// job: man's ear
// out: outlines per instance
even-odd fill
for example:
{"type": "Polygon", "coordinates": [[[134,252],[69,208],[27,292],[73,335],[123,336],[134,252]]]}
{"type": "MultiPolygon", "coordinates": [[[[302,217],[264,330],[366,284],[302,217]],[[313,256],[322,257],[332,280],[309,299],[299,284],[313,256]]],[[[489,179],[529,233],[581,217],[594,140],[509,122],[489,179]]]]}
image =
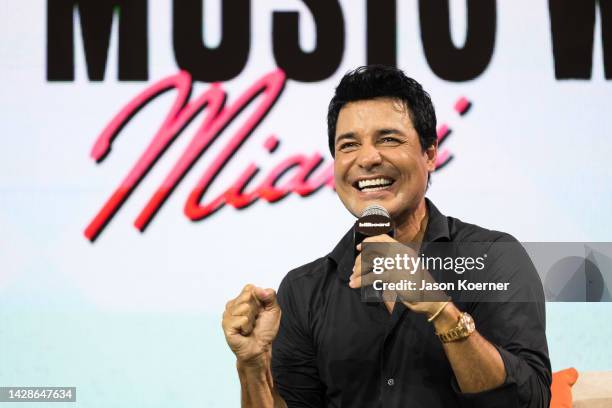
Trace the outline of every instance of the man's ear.
{"type": "Polygon", "coordinates": [[[437,140],[423,152],[426,156],[427,164],[428,171],[432,172],[435,170],[436,166],[437,157],[438,151],[438,142],[437,140]]]}

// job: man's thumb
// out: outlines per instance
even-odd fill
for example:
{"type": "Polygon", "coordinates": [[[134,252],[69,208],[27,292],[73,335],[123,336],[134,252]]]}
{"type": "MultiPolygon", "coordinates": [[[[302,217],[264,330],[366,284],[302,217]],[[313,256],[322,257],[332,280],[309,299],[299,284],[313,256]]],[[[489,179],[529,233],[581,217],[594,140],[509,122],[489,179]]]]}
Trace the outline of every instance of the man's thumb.
{"type": "Polygon", "coordinates": [[[278,307],[276,292],[272,289],[269,288],[267,289],[258,288],[255,293],[257,297],[262,303],[262,304],[266,310],[273,308],[278,307]]]}

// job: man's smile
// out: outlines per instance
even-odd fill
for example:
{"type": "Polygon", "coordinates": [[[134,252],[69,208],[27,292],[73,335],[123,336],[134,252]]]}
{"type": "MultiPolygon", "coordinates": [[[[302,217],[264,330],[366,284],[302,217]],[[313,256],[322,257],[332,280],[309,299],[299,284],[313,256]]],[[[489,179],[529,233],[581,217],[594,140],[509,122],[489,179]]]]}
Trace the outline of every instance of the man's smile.
{"type": "Polygon", "coordinates": [[[375,176],[359,177],[352,183],[352,187],[357,191],[357,195],[361,200],[380,199],[389,194],[392,194],[392,190],[396,184],[394,178],[388,176],[376,175],[375,176]]]}
{"type": "Polygon", "coordinates": [[[395,181],[393,178],[385,176],[371,176],[367,177],[359,178],[352,183],[352,186],[361,192],[368,192],[379,191],[388,189],[392,186],[395,181]]]}

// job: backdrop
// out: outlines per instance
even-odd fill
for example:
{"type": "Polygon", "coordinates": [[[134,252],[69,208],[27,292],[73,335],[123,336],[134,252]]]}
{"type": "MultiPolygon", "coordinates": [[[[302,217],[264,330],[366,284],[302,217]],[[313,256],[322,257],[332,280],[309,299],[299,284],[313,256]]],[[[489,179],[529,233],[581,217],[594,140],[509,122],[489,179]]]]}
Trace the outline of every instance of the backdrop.
{"type": "MultiPolygon", "coordinates": [[[[509,232],[522,241],[610,241],[612,192],[608,159],[611,153],[612,5],[596,1],[443,1],[185,0],[50,0],[0,1],[1,119],[0,164],[0,386],[77,386],[77,402],[83,406],[238,406],[239,389],[232,356],[225,345],[219,321],[225,304],[248,282],[275,288],[288,270],[328,253],[354,220],[335,196],[324,116],[335,86],[346,71],[367,63],[395,64],[424,85],[435,103],[441,154],[428,195],[444,213],[487,227],[509,232]]],[[[612,353],[606,342],[612,332],[600,323],[612,310],[609,303],[548,304],[548,331],[553,369],[609,370],[612,353]]]]}

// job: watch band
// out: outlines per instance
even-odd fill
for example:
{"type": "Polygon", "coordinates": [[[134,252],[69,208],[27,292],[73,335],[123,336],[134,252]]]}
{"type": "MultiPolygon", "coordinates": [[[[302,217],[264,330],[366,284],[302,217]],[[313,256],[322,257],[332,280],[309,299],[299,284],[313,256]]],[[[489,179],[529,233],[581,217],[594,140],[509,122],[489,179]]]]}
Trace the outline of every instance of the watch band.
{"type": "Polygon", "coordinates": [[[473,319],[468,313],[464,312],[458,318],[457,325],[451,329],[443,333],[435,333],[438,337],[443,343],[447,343],[456,341],[464,339],[470,336],[475,330],[475,324],[473,319]]]}

